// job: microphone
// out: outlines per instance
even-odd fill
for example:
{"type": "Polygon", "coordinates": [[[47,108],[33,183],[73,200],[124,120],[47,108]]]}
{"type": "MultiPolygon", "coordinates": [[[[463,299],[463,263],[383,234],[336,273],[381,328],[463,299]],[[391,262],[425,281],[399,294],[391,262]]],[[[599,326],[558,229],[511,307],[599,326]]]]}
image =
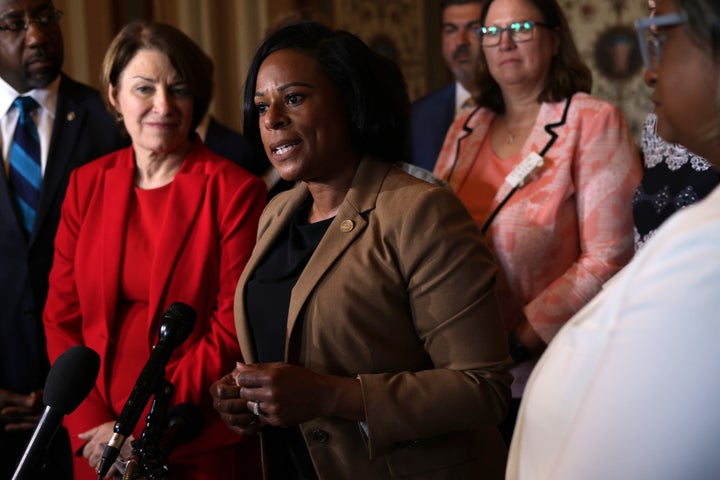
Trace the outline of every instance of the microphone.
{"type": "Polygon", "coordinates": [[[163,315],[159,330],[159,339],[137,380],[135,385],[114,426],[114,432],[108,444],[104,449],[98,473],[98,480],[103,479],[117,458],[126,438],[131,434],[151,396],[159,387],[164,379],[166,366],[171,356],[173,349],[186,340],[192,331],[197,317],[195,310],[186,304],[174,302],[163,315]]]}
{"type": "Polygon", "coordinates": [[[161,445],[164,456],[168,456],[174,449],[178,443],[185,443],[197,437],[201,432],[203,428],[203,417],[199,407],[194,404],[189,402],[185,402],[174,406],[168,411],[167,416],[165,432],[161,445]]]}
{"type": "Polygon", "coordinates": [[[36,478],[38,464],[42,461],[42,457],[61,423],[64,416],[74,411],[90,392],[94,385],[99,371],[100,361],[99,355],[93,350],[80,344],[67,350],[59,356],[50,369],[44,386],[43,403],[47,406],[16,469],[12,479],[16,480],[36,478]]]}
{"type": "MultiPolygon", "coordinates": [[[[202,432],[203,426],[203,416],[198,406],[190,402],[186,402],[174,406],[167,413],[165,419],[163,437],[159,445],[163,458],[167,458],[172,452],[178,444],[189,442],[195,438],[202,432]]],[[[134,472],[138,467],[139,461],[137,455],[123,461],[119,459],[115,461],[115,466],[121,474],[126,476],[122,478],[133,478],[134,472]]],[[[133,448],[138,448],[136,439],[133,443],[133,448]]]]}

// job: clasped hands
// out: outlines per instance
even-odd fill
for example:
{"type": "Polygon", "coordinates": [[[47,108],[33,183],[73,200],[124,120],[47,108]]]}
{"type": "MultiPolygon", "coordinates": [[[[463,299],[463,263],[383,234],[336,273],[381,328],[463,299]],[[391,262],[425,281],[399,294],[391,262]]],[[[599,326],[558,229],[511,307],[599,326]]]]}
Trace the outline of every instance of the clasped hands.
{"type": "Polygon", "coordinates": [[[244,435],[256,434],[266,425],[287,427],[299,424],[321,416],[327,416],[335,413],[343,382],[356,380],[318,374],[308,369],[281,362],[248,365],[238,362],[234,370],[213,384],[210,390],[215,408],[224,422],[236,433],[244,435]],[[252,413],[256,408],[258,415],[252,413]]]}

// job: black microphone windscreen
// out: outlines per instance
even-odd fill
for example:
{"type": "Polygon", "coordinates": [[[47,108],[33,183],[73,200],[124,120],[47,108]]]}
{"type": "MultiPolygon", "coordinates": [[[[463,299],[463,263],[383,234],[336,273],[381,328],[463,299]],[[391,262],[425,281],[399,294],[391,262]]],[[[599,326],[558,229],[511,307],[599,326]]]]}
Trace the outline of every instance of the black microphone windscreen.
{"type": "Polygon", "coordinates": [[[45,383],[43,401],[46,406],[58,409],[62,414],[66,415],[74,411],[87,396],[93,387],[99,371],[100,363],[99,355],[93,350],[80,344],[70,348],[60,355],[51,367],[45,383]]]}
{"type": "Polygon", "coordinates": [[[183,443],[194,439],[202,432],[203,426],[203,415],[199,408],[194,403],[186,402],[174,406],[169,410],[166,416],[167,422],[166,430],[175,432],[177,441],[183,443]]]}

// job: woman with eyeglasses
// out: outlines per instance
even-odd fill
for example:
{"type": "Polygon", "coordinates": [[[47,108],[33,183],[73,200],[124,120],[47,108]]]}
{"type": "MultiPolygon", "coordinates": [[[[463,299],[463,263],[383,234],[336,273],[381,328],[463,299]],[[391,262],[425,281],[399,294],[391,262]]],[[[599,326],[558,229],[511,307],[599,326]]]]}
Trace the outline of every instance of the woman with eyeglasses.
{"type": "MultiPolygon", "coordinates": [[[[528,383],[510,453],[507,479],[616,479],[692,480],[720,478],[720,411],[713,403],[720,395],[720,378],[715,371],[720,362],[720,315],[720,191],[717,187],[706,199],[679,212],[663,224],[632,261],[600,293],[561,330],[542,357],[528,383]]],[[[720,3],[715,0],[657,0],[656,16],[636,22],[658,122],[658,133],[669,142],[679,143],[720,169],[720,3]]]]}
{"type": "MultiPolygon", "coordinates": [[[[633,198],[633,214],[635,230],[635,250],[639,250],[654,235],[661,224],[677,211],[705,198],[720,182],[720,173],[707,160],[687,150],[684,146],[667,142],[657,134],[657,115],[650,111],[643,125],[642,137],[643,165],[643,177],[633,198]]],[[[648,0],[648,8],[650,16],[654,16],[656,5],[655,0],[648,0]]],[[[649,77],[648,82],[652,84],[653,78],[649,77]]]]}
{"type": "Polygon", "coordinates": [[[580,57],[564,15],[556,0],[490,0],[483,9],[479,33],[481,45],[477,68],[478,109],[457,119],[448,133],[434,173],[450,184],[483,230],[501,265],[498,290],[515,363],[513,391],[514,404],[503,431],[508,440],[525,382],[539,354],[568,319],[597,294],[603,283],[628,262],[633,254],[631,199],[641,175],[641,162],[626,120],[616,107],[589,95],[592,81],[590,71],[580,57]]]}

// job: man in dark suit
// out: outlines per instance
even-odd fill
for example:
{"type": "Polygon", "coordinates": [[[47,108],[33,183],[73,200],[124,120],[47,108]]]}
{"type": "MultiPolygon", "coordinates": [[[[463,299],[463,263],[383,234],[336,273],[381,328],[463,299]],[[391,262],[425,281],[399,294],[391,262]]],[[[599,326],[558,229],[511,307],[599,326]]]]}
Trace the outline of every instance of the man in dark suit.
{"type": "Polygon", "coordinates": [[[472,81],[474,65],[474,56],[479,45],[475,31],[480,27],[480,15],[484,0],[442,0],[442,53],[447,65],[454,77],[454,82],[415,101],[412,106],[411,131],[411,163],[432,172],[449,126],[457,115],[465,105],[472,105],[468,100],[472,98],[472,81]]]}
{"type": "MultiPolygon", "coordinates": [[[[28,443],[42,411],[42,390],[49,369],[41,318],[48,286],[48,276],[53,256],[53,243],[69,174],[73,168],[118,148],[125,143],[96,90],[76,82],[61,73],[64,54],[62,35],[59,24],[62,13],[56,10],[51,0],[0,0],[0,125],[4,176],[0,183],[0,332],[0,478],[10,478],[28,443]],[[17,96],[31,97],[37,104],[31,114],[39,136],[41,180],[34,221],[28,230],[22,223],[15,194],[19,188],[9,174],[12,162],[11,145],[20,113],[13,102],[17,96]]],[[[46,473],[56,479],[71,479],[70,454],[66,431],[61,429],[56,435],[48,455],[46,473]]]]}
{"type": "Polygon", "coordinates": [[[203,139],[206,146],[216,153],[236,163],[251,173],[262,178],[272,166],[267,159],[256,154],[248,144],[240,133],[226,126],[213,117],[209,115],[203,123],[207,123],[205,134],[203,139]]]}

